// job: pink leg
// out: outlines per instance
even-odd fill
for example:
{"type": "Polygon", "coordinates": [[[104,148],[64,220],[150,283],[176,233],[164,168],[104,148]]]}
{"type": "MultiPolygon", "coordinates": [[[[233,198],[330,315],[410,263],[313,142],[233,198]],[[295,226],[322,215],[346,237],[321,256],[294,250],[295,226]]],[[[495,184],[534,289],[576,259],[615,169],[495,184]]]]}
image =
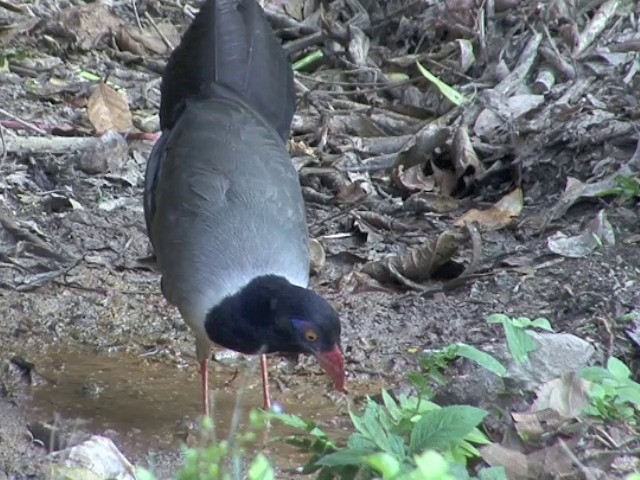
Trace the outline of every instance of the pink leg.
{"type": "Polygon", "coordinates": [[[266,355],[261,355],[260,358],[261,370],[263,385],[263,390],[264,410],[271,410],[271,400],[269,388],[269,382],[267,360],[266,355]]]}
{"type": "Polygon", "coordinates": [[[204,411],[204,416],[209,416],[209,403],[208,380],[208,361],[206,358],[200,362],[201,385],[202,389],[202,403],[204,411]]]}

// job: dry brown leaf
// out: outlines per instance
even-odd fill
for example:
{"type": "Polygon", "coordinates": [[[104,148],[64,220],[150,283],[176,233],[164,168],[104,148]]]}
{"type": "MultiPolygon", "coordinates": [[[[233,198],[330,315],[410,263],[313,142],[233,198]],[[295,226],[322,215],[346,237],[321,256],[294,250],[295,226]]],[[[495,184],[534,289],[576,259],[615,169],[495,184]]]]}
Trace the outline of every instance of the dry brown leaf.
{"type": "Polygon", "coordinates": [[[435,188],[435,183],[434,179],[425,177],[422,165],[417,165],[412,167],[406,168],[402,165],[400,165],[392,171],[391,178],[398,187],[405,191],[411,192],[420,191],[431,191],[435,188]]]}
{"type": "Polygon", "coordinates": [[[567,257],[574,258],[580,258],[590,255],[597,247],[615,245],[615,236],[613,228],[607,218],[604,210],[601,210],[595,218],[589,223],[581,234],[569,237],[560,231],[547,239],[548,248],[554,253],[567,257]]]}
{"type": "Polygon", "coordinates": [[[353,270],[340,278],[339,284],[339,288],[342,292],[349,293],[357,293],[381,291],[386,292],[390,290],[384,286],[370,276],[357,270],[353,270]]]}
{"type": "Polygon", "coordinates": [[[498,230],[511,224],[521,213],[523,205],[523,194],[521,188],[517,188],[505,196],[489,209],[483,211],[475,209],[471,210],[461,217],[455,223],[456,227],[463,225],[467,222],[477,222],[483,230],[498,230]]]}
{"type": "Polygon", "coordinates": [[[88,101],[87,108],[88,117],[97,132],[101,133],[110,130],[115,130],[119,132],[126,132],[133,128],[132,121],[132,116],[125,98],[112,88],[101,82],[91,95],[88,101]]]}
{"type": "Polygon", "coordinates": [[[2,25],[0,28],[0,46],[6,45],[17,36],[21,34],[27,33],[42,21],[38,18],[26,18],[26,19],[7,25],[2,25]]]}
{"type": "Polygon", "coordinates": [[[106,4],[98,1],[75,7],[69,8],[61,12],[59,18],[60,26],[76,39],[78,48],[82,50],[92,50],[102,38],[106,37],[112,29],[116,29],[123,22],[120,18],[112,13],[106,4]]]}
{"type": "Polygon", "coordinates": [[[534,443],[537,443],[544,432],[544,429],[535,413],[512,413],[512,417],[514,421],[514,425],[521,440],[527,445],[534,443]]]}
{"type": "Polygon", "coordinates": [[[381,260],[368,263],[363,266],[362,271],[381,282],[399,281],[408,286],[415,281],[422,281],[428,279],[443,266],[450,262],[453,256],[459,249],[462,243],[468,239],[469,235],[467,231],[456,229],[444,231],[434,242],[427,242],[400,255],[391,255],[381,260]]]}
{"type": "Polygon", "coordinates": [[[579,417],[587,406],[589,406],[589,397],[588,393],[591,383],[583,379],[575,372],[569,372],[561,377],[553,380],[542,385],[537,391],[538,397],[531,407],[530,411],[535,412],[546,409],[551,409],[557,412],[565,418],[575,418],[579,417]]]}
{"type": "Polygon", "coordinates": [[[357,203],[363,200],[368,196],[362,185],[366,181],[362,180],[358,180],[343,188],[334,196],[333,201],[340,204],[348,204],[357,203]]]}
{"type": "Polygon", "coordinates": [[[432,175],[436,185],[437,185],[441,194],[446,196],[450,196],[456,191],[457,185],[457,181],[456,176],[454,171],[447,169],[438,167],[434,162],[431,162],[431,167],[433,171],[433,175],[432,175]]]}
{"type": "Polygon", "coordinates": [[[533,452],[527,455],[530,475],[532,479],[549,478],[568,478],[573,471],[573,459],[570,451],[575,449],[577,443],[577,439],[570,439],[565,441],[559,440],[553,445],[533,452]]]}
{"type": "Polygon", "coordinates": [[[326,262],[326,255],[324,249],[322,245],[319,241],[315,239],[311,239],[310,242],[311,269],[315,273],[319,272],[324,266],[326,262]]]}
{"type": "Polygon", "coordinates": [[[405,210],[414,212],[419,214],[428,212],[439,213],[446,213],[451,212],[459,207],[460,203],[457,199],[439,194],[426,192],[420,192],[411,196],[405,201],[403,206],[405,210]]]}
{"type": "Polygon", "coordinates": [[[493,467],[503,466],[505,469],[507,476],[510,480],[524,480],[530,478],[527,457],[524,453],[504,447],[494,443],[479,448],[482,457],[486,463],[493,467]]]}
{"type": "MultiPolygon", "coordinates": [[[[161,55],[168,53],[169,48],[159,34],[155,29],[145,29],[129,25],[125,25],[120,28],[116,34],[116,41],[120,49],[124,51],[128,51],[138,55],[143,55],[148,51],[161,55]]],[[[180,37],[173,24],[161,23],[156,26],[170,42],[175,45],[179,43],[180,37]]]]}
{"type": "Polygon", "coordinates": [[[457,183],[458,187],[464,185],[463,191],[467,191],[475,183],[476,179],[484,174],[485,170],[478,157],[471,143],[466,126],[460,126],[457,130],[452,143],[453,163],[455,170],[457,183]]]}

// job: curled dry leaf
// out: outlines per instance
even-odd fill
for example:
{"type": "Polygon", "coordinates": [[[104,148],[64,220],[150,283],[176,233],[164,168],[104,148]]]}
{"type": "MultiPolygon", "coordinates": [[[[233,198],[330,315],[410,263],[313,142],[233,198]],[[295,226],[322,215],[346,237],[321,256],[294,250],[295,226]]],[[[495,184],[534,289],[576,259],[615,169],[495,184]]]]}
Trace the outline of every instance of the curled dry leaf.
{"type": "Polygon", "coordinates": [[[507,474],[507,478],[511,480],[528,480],[530,477],[527,457],[524,453],[511,449],[505,447],[499,444],[493,443],[479,448],[482,457],[486,463],[493,467],[503,466],[507,474]]]}
{"type": "Polygon", "coordinates": [[[535,412],[541,411],[547,409],[552,409],[565,418],[578,418],[589,405],[589,394],[590,382],[583,379],[575,372],[568,372],[561,377],[550,381],[542,385],[537,391],[537,399],[532,405],[530,411],[535,412]]]}
{"type": "Polygon", "coordinates": [[[326,262],[326,255],[324,249],[322,245],[319,241],[315,239],[311,239],[310,242],[311,264],[311,268],[312,272],[316,273],[320,271],[324,266],[326,262]]]}
{"type": "Polygon", "coordinates": [[[615,245],[615,237],[613,228],[607,218],[604,210],[601,210],[580,235],[569,237],[561,232],[558,232],[549,238],[547,242],[548,247],[552,252],[566,257],[577,258],[581,258],[588,255],[601,245],[615,245]]]}
{"type": "MultiPolygon", "coordinates": [[[[162,55],[168,53],[168,47],[156,29],[142,28],[130,25],[126,25],[120,27],[115,37],[119,48],[123,51],[127,51],[139,55],[144,55],[147,51],[155,54],[162,55]]],[[[156,25],[158,29],[166,39],[174,45],[178,44],[180,40],[180,35],[172,24],[168,23],[160,23],[156,25]]]]}
{"type": "Polygon", "coordinates": [[[98,133],[101,133],[111,129],[119,132],[126,132],[133,128],[132,121],[132,116],[127,101],[122,95],[104,83],[100,83],[93,92],[88,100],[87,109],[88,118],[98,133]]]}
{"type": "Polygon", "coordinates": [[[403,206],[404,210],[414,212],[418,214],[425,213],[446,213],[451,212],[459,207],[460,203],[457,199],[448,196],[427,192],[420,192],[411,196],[404,202],[403,206]]]}
{"type": "Polygon", "coordinates": [[[349,214],[354,218],[354,226],[361,232],[367,236],[367,242],[372,243],[377,243],[382,242],[383,238],[380,230],[385,230],[393,232],[404,232],[412,230],[410,226],[398,221],[393,218],[376,212],[364,211],[353,211],[349,214]]]}
{"type": "Polygon", "coordinates": [[[112,13],[105,3],[98,1],[97,2],[89,3],[76,7],[69,8],[61,12],[59,19],[61,28],[69,33],[69,36],[75,38],[79,49],[87,51],[95,48],[99,41],[107,36],[111,30],[116,29],[123,22],[120,18],[112,13]]]}
{"type": "Polygon", "coordinates": [[[483,230],[498,230],[509,225],[520,215],[523,205],[523,194],[521,188],[517,188],[505,196],[489,209],[483,211],[475,209],[471,210],[461,217],[454,224],[458,226],[463,225],[468,222],[477,222],[483,230]]]}
{"type": "Polygon", "coordinates": [[[597,182],[586,184],[575,178],[571,177],[567,177],[567,183],[564,192],[552,210],[550,216],[550,220],[555,220],[563,216],[568,210],[572,206],[580,199],[598,197],[613,189],[617,186],[617,182],[616,178],[618,174],[617,173],[597,182]]]}
{"type": "Polygon", "coordinates": [[[518,118],[543,104],[545,100],[544,95],[523,94],[521,95],[515,95],[498,104],[492,104],[490,109],[484,109],[478,116],[474,125],[474,132],[479,138],[491,139],[492,136],[501,131],[508,130],[508,122],[518,118]]]}
{"type": "Polygon", "coordinates": [[[357,180],[343,188],[334,196],[333,201],[339,204],[350,204],[357,203],[363,200],[367,197],[367,193],[363,187],[366,182],[365,180],[357,180]]]}
{"type": "Polygon", "coordinates": [[[468,239],[469,235],[467,231],[460,229],[452,229],[444,232],[433,242],[427,242],[400,255],[391,255],[381,260],[368,263],[363,266],[362,271],[380,282],[390,282],[394,280],[398,281],[401,276],[407,280],[400,283],[407,284],[427,280],[436,272],[450,262],[452,258],[458,251],[461,245],[468,239]]]}
{"type": "Polygon", "coordinates": [[[424,174],[422,164],[407,168],[401,165],[400,165],[391,172],[391,178],[398,188],[408,192],[423,191],[432,191],[435,186],[435,182],[433,178],[427,178],[424,174]]]}
{"type": "Polygon", "coordinates": [[[453,140],[452,150],[453,156],[453,164],[455,169],[457,186],[456,190],[461,190],[465,193],[475,183],[476,179],[484,174],[485,170],[478,157],[471,143],[466,126],[462,125],[457,130],[453,140]]]}

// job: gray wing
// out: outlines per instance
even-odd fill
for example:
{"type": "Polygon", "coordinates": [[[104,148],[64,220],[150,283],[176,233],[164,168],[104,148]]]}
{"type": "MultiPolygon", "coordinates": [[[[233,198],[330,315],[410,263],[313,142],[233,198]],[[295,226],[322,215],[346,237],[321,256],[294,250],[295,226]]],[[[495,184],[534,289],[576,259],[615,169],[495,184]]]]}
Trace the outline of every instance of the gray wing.
{"type": "Polygon", "coordinates": [[[234,293],[256,276],[268,274],[282,275],[295,285],[308,286],[309,248],[304,206],[298,176],[283,143],[278,134],[265,120],[240,101],[215,98],[189,102],[173,130],[154,159],[157,167],[148,169],[150,229],[152,241],[163,277],[163,288],[169,301],[179,306],[184,305],[203,311],[210,308],[227,295],[234,293]]]}

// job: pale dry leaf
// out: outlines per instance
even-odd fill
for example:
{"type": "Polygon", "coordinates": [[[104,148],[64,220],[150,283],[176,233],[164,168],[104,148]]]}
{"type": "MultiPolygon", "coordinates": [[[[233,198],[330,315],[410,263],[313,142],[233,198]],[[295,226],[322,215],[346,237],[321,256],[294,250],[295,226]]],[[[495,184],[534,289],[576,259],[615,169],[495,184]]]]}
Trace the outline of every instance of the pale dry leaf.
{"type": "MultiPolygon", "coordinates": [[[[155,28],[141,28],[130,25],[125,25],[120,28],[116,34],[116,41],[120,49],[124,51],[129,51],[138,55],[144,55],[147,51],[161,55],[168,53],[168,48],[165,42],[158,33],[155,28]]],[[[168,40],[174,45],[178,44],[180,40],[180,36],[173,25],[165,23],[161,23],[156,26],[168,40]]]]}
{"type": "Polygon", "coordinates": [[[589,405],[589,396],[590,382],[583,379],[575,372],[569,372],[561,377],[550,381],[542,385],[537,391],[537,398],[530,408],[531,413],[546,409],[551,409],[557,412],[565,418],[578,418],[589,405]]]}
{"type": "Polygon", "coordinates": [[[498,132],[502,130],[506,130],[508,126],[507,124],[508,120],[514,120],[518,118],[541,105],[545,99],[544,95],[521,94],[512,96],[508,98],[504,107],[504,111],[495,111],[489,108],[484,109],[478,116],[474,125],[474,133],[479,137],[489,139],[498,132]]]}
{"type": "Polygon", "coordinates": [[[552,252],[566,257],[575,258],[581,258],[587,256],[599,247],[603,245],[615,245],[615,237],[613,229],[603,209],[598,214],[587,226],[581,234],[574,236],[567,236],[560,231],[548,238],[547,243],[548,247],[552,252]]]}
{"type": "Polygon", "coordinates": [[[455,169],[457,186],[464,185],[465,191],[473,185],[478,177],[482,176],[485,171],[484,167],[480,161],[471,143],[466,126],[460,126],[457,130],[452,143],[453,165],[455,169]]]}
{"type": "Polygon", "coordinates": [[[441,194],[447,196],[451,196],[456,189],[457,185],[456,173],[452,170],[440,168],[433,162],[431,162],[431,167],[433,172],[432,176],[441,194]]]}
{"type": "Polygon", "coordinates": [[[406,168],[402,165],[400,165],[391,172],[391,178],[396,185],[398,187],[405,191],[411,192],[420,191],[432,191],[435,187],[435,180],[431,177],[427,178],[424,174],[423,167],[422,165],[417,165],[412,167],[406,168]]]}
{"type": "Polygon", "coordinates": [[[486,463],[493,467],[503,466],[505,469],[507,476],[510,480],[524,480],[530,478],[527,456],[524,453],[504,447],[501,445],[493,443],[479,448],[482,457],[486,463]]]}
{"type": "Polygon", "coordinates": [[[89,120],[97,132],[101,133],[111,129],[120,132],[127,132],[133,128],[132,121],[132,116],[126,99],[119,93],[104,83],[100,83],[91,95],[88,101],[87,108],[87,112],[89,120]]]}
{"type": "Polygon", "coordinates": [[[122,20],[110,11],[109,7],[101,1],[97,1],[76,7],[67,8],[61,12],[59,16],[60,26],[76,38],[78,48],[86,51],[94,49],[100,40],[107,37],[110,31],[116,29],[122,24],[122,20]]]}
{"type": "Polygon", "coordinates": [[[514,421],[514,425],[519,437],[525,445],[535,443],[538,441],[544,432],[544,429],[535,413],[511,413],[512,417],[514,421]]]}
{"type": "Polygon", "coordinates": [[[399,255],[391,255],[381,260],[368,263],[363,266],[362,271],[379,281],[386,282],[397,280],[399,276],[406,278],[408,282],[421,281],[428,279],[445,264],[449,263],[460,247],[469,237],[469,232],[459,229],[451,229],[441,233],[434,242],[427,241],[417,247],[409,249],[406,253],[399,255]]]}
{"type": "Polygon", "coordinates": [[[531,453],[527,456],[528,460],[530,474],[532,479],[549,478],[569,478],[573,472],[573,461],[575,457],[571,452],[576,446],[578,439],[574,438],[565,441],[559,440],[554,444],[531,453]]]}
{"type": "Polygon", "coordinates": [[[472,209],[457,220],[454,224],[460,226],[468,222],[477,222],[483,230],[498,230],[510,225],[521,213],[523,206],[523,191],[519,188],[516,189],[502,198],[492,207],[487,210],[472,209]]]}
{"type": "Polygon", "coordinates": [[[350,184],[343,188],[333,197],[333,201],[340,204],[350,204],[357,203],[363,200],[367,197],[367,193],[363,187],[366,182],[363,180],[359,180],[350,184]]]}
{"type": "Polygon", "coordinates": [[[616,173],[603,180],[594,183],[586,184],[575,178],[571,177],[567,177],[567,183],[564,191],[560,198],[552,210],[550,217],[551,221],[557,219],[563,216],[568,210],[572,206],[579,200],[585,198],[593,198],[613,189],[617,186],[616,173]]]}
{"type": "Polygon", "coordinates": [[[420,192],[410,196],[403,204],[403,210],[419,213],[449,213],[456,209],[460,206],[460,201],[454,198],[435,193],[425,192],[420,192]]]}
{"type": "Polygon", "coordinates": [[[324,249],[322,245],[319,241],[315,239],[311,239],[310,242],[311,269],[315,273],[319,272],[324,266],[326,262],[326,255],[324,249]]]}

